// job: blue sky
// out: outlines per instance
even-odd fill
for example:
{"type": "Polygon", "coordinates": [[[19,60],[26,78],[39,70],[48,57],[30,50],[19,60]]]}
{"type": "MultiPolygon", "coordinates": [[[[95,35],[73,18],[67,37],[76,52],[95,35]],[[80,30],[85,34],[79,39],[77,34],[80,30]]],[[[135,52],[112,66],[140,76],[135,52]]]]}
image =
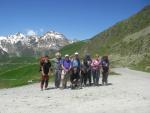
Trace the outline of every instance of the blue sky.
{"type": "Polygon", "coordinates": [[[38,34],[42,34],[47,31],[54,30],[63,33],[67,38],[74,39],[85,39],[90,38],[100,32],[106,29],[111,26],[117,22],[127,18],[140,10],[145,6],[149,4],[150,4],[150,0],[0,0],[0,36],[4,36],[16,33],[17,32],[21,32],[26,34],[30,34],[34,33],[38,34]]]}

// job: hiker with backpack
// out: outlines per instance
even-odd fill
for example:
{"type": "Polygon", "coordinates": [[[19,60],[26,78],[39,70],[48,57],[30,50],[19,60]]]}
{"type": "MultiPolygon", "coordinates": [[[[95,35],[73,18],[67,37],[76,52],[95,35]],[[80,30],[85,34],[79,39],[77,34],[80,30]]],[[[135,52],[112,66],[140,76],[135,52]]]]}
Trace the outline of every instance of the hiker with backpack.
{"type": "Polygon", "coordinates": [[[102,72],[102,85],[107,85],[108,84],[108,80],[109,68],[109,61],[108,56],[103,56],[101,63],[103,71],[102,72]]]}
{"type": "Polygon", "coordinates": [[[92,71],[93,83],[96,87],[97,86],[99,85],[100,71],[100,61],[99,56],[100,55],[96,54],[94,59],[92,60],[91,67],[92,71]]]}
{"type": "Polygon", "coordinates": [[[86,83],[88,79],[89,83],[89,86],[91,86],[91,66],[92,60],[89,54],[86,54],[83,60],[83,64],[86,70],[85,69],[86,75],[85,73],[86,76],[85,77],[87,78],[85,83],[86,83]]]}
{"type": "Polygon", "coordinates": [[[44,59],[44,61],[41,66],[41,91],[43,91],[44,83],[45,85],[45,91],[47,89],[48,85],[49,76],[51,68],[51,63],[48,59],[48,56],[45,56],[44,59]]]}
{"type": "Polygon", "coordinates": [[[81,68],[80,75],[81,86],[84,87],[87,85],[87,70],[82,60],[81,64],[81,68]]]}
{"type": "Polygon", "coordinates": [[[71,87],[72,89],[78,87],[80,84],[80,61],[78,52],[75,52],[74,57],[72,60],[71,65],[72,69],[71,67],[71,77],[70,75],[71,87]]]}
{"type": "Polygon", "coordinates": [[[61,54],[58,52],[55,54],[56,58],[54,61],[54,70],[55,84],[55,88],[59,88],[60,87],[61,79],[62,68],[61,64],[62,66],[62,61],[61,54]]]}
{"type": "Polygon", "coordinates": [[[65,56],[65,59],[63,59],[62,64],[62,73],[61,77],[62,81],[62,87],[63,89],[67,88],[67,82],[69,78],[70,74],[71,66],[71,62],[69,58],[69,56],[67,53],[65,56]]]}

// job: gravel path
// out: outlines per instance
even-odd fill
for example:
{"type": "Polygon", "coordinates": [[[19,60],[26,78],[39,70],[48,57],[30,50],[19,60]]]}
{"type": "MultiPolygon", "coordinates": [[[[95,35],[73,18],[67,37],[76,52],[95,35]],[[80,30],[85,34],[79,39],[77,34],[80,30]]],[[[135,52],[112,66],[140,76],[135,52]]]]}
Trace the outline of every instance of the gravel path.
{"type": "Polygon", "coordinates": [[[53,84],[49,85],[49,90],[40,91],[39,86],[39,84],[36,84],[25,86],[15,88],[5,89],[1,89],[0,92],[0,104],[1,102],[0,109],[0,113],[150,113],[150,73],[141,72],[137,71],[130,70],[126,68],[115,68],[114,71],[121,74],[122,75],[110,76],[109,77],[109,82],[113,84],[112,85],[106,86],[92,87],[88,87],[78,90],[73,90],[67,89],[63,90],[57,89],[53,89],[53,84]]]}

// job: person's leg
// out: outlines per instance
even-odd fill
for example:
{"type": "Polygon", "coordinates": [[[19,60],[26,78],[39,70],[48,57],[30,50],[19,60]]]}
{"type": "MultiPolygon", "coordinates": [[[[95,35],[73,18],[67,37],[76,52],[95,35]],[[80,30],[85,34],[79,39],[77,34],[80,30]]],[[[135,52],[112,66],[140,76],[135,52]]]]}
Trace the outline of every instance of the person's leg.
{"type": "Polygon", "coordinates": [[[62,71],[61,78],[62,84],[62,88],[64,88],[64,83],[65,73],[63,69],[62,71]]]}
{"type": "Polygon", "coordinates": [[[41,75],[41,90],[43,90],[44,82],[44,76],[41,75]]]}
{"type": "Polygon", "coordinates": [[[76,76],[76,82],[77,86],[80,86],[79,81],[80,83],[80,69],[78,69],[76,76]]]}
{"type": "Polygon", "coordinates": [[[70,76],[70,81],[72,85],[73,83],[73,72],[70,76]]]}
{"type": "Polygon", "coordinates": [[[64,77],[64,88],[68,87],[67,86],[67,82],[69,77],[69,73],[67,72],[64,77]]]}
{"type": "Polygon", "coordinates": [[[65,84],[66,80],[65,81],[66,77],[66,75],[65,73],[62,83],[63,88],[65,88],[65,84]]]}
{"type": "Polygon", "coordinates": [[[107,76],[105,78],[105,82],[107,86],[108,82],[108,73],[107,71],[105,76],[107,76]]]}
{"type": "Polygon", "coordinates": [[[91,71],[90,69],[87,73],[88,78],[90,87],[91,85],[91,71]]]}
{"type": "Polygon", "coordinates": [[[55,75],[54,73],[55,77],[54,75],[55,79],[55,87],[58,88],[58,72],[59,71],[55,70],[55,75]]]}
{"type": "Polygon", "coordinates": [[[58,89],[60,87],[61,79],[61,70],[59,70],[58,73],[58,85],[57,83],[58,89]]]}
{"type": "Polygon", "coordinates": [[[84,84],[86,87],[87,81],[87,73],[84,73],[83,80],[84,78],[84,84]]]}
{"type": "Polygon", "coordinates": [[[82,86],[84,82],[84,73],[85,72],[81,71],[80,79],[81,85],[82,86]]]}
{"type": "Polygon", "coordinates": [[[73,72],[70,77],[71,85],[71,89],[74,89],[75,87],[75,80],[74,82],[75,78],[75,74],[73,72]]]}
{"type": "Polygon", "coordinates": [[[99,85],[99,83],[100,71],[98,70],[96,70],[96,85],[99,85]]]}
{"type": "Polygon", "coordinates": [[[102,85],[104,85],[105,80],[104,76],[105,78],[105,72],[103,70],[102,75],[102,85]]]}
{"type": "Polygon", "coordinates": [[[49,80],[49,76],[47,74],[45,77],[45,89],[47,89],[49,80]]]}
{"type": "Polygon", "coordinates": [[[96,73],[97,75],[96,70],[93,70],[92,73],[93,80],[93,84],[96,85],[96,73]]]}
{"type": "Polygon", "coordinates": [[[79,75],[78,71],[74,76],[74,82],[77,87],[78,83],[78,82],[80,78],[79,75]]]}
{"type": "Polygon", "coordinates": [[[94,75],[95,77],[94,73],[95,75],[94,70],[92,70],[91,73],[91,77],[93,80],[93,86],[95,82],[94,78],[95,79],[94,75]]]}

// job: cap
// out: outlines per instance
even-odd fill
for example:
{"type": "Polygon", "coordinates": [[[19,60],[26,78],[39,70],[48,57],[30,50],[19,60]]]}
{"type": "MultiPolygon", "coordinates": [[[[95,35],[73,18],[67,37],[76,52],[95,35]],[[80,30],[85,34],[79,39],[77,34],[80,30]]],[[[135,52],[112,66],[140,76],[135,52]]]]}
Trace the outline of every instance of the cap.
{"type": "Polygon", "coordinates": [[[58,52],[54,55],[57,56],[61,56],[61,54],[62,53],[58,52]]]}
{"type": "Polygon", "coordinates": [[[75,51],[75,55],[78,55],[80,53],[76,52],[75,51]]]}
{"type": "Polygon", "coordinates": [[[69,57],[68,53],[67,55],[66,53],[65,57],[69,57]]]}

